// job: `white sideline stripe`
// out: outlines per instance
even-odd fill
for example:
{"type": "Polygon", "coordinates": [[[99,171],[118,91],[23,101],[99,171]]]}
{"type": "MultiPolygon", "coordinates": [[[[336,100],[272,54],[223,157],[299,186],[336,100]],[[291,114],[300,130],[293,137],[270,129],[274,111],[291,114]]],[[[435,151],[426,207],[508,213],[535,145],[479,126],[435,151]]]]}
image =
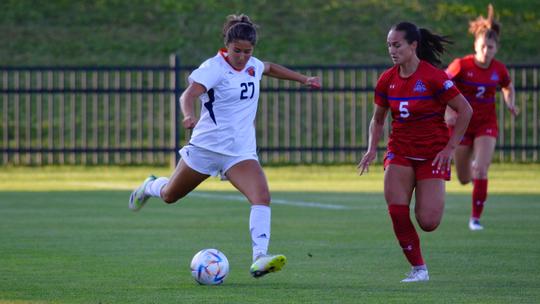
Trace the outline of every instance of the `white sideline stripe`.
{"type": "MultiPolygon", "coordinates": [[[[300,201],[293,201],[282,199],[272,199],[271,203],[274,204],[286,205],[293,206],[315,208],[323,209],[344,210],[350,210],[355,208],[353,208],[342,205],[325,204],[321,203],[300,201]]],[[[245,197],[237,195],[221,195],[205,193],[201,193],[197,192],[198,193],[192,193],[188,196],[195,196],[207,198],[215,198],[236,201],[248,201],[245,197]]]]}

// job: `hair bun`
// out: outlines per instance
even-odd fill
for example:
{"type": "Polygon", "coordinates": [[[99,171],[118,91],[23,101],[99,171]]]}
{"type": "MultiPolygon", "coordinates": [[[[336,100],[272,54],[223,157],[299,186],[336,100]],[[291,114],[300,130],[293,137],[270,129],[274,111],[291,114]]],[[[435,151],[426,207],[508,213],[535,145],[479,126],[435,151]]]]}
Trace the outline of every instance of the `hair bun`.
{"type": "Polygon", "coordinates": [[[227,16],[226,21],[223,27],[222,33],[224,38],[230,28],[237,24],[242,23],[248,24],[253,27],[256,28],[256,26],[247,15],[243,14],[238,15],[232,14],[227,16]]]}

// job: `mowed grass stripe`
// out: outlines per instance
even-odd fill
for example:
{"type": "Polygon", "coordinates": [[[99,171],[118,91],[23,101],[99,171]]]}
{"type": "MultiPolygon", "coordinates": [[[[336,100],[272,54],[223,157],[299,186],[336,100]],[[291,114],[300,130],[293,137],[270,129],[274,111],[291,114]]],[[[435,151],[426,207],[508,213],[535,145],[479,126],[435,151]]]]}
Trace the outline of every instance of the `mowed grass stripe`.
{"type": "MultiPolygon", "coordinates": [[[[405,285],[400,283],[408,266],[393,235],[382,192],[365,188],[355,191],[339,191],[345,167],[314,167],[286,168],[267,168],[269,180],[290,185],[287,189],[274,188],[272,194],[275,200],[298,201],[347,206],[352,209],[338,210],[274,204],[270,252],[286,254],[289,262],[283,271],[258,280],[251,278],[248,271],[251,260],[251,244],[248,228],[249,203],[239,200],[227,200],[227,196],[242,197],[232,190],[201,189],[195,192],[214,197],[191,195],[174,205],[167,205],[153,198],[138,214],[127,209],[128,188],[115,191],[106,190],[0,191],[0,301],[27,303],[360,303],[536,303],[540,295],[540,247],[539,194],[506,191],[502,193],[490,193],[483,221],[486,231],[471,233],[466,226],[470,210],[470,193],[450,192],[447,196],[446,211],[441,225],[435,233],[420,232],[424,256],[430,269],[431,281],[426,284],[405,285]],[[190,277],[189,262],[198,249],[216,247],[226,253],[231,265],[231,275],[221,287],[198,286],[190,277]],[[302,190],[306,180],[326,179],[327,188],[309,191],[289,189],[298,181],[302,190]]],[[[530,183],[527,166],[496,169],[491,175],[524,176],[512,182],[530,183]]],[[[82,168],[69,170],[88,182],[100,175],[98,169],[89,169],[87,178],[82,168]]],[[[30,169],[40,176],[40,168],[6,168],[10,172],[21,170],[28,174],[19,187],[40,184],[28,181],[30,169]]],[[[367,178],[382,185],[382,174],[373,170],[367,178]]],[[[125,168],[130,173],[149,174],[149,168],[125,168]]],[[[125,174],[109,173],[105,170],[101,177],[113,176],[112,181],[125,174]]],[[[140,176],[130,177],[126,183],[138,184],[140,176]]],[[[52,178],[68,173],[51,172],[52,178]]]]}
{"type": "MultiPolygon", "coordinates": [[[[131,190],[137,186],[151,173],[160,176],[170,176],[172,171],[167,167],[65,167],[3,167],[0,171],[0,191],[68,191],[91,190],[131,190]]],[[[314,165],[275,167],[270,166],[264,168],[268,179],[271,191],[333,192],[341,194],[345,192],[349,193],[361,192],[365,193],[374,192],[381,192],[383,188],[383,169],[379,166],[373,166],[368,174],[358,177],[355,164],[347,165],[326,166],[314,165]]],[[[511,193],[534,194],[540,194],[540,164],[493,164],[490,169],[489,176],[489,192],[495,194],[511,193]]],[[[209,178],[196,189],[206,191],[237,191],[230,183],[216,178],[209,178]]],[[[458,193],[469,194],[473,188],[469,185],[461,186],[457,180],[453,171],[453,180],[447,183],[447,192],[452,193],[458,193]]]]}

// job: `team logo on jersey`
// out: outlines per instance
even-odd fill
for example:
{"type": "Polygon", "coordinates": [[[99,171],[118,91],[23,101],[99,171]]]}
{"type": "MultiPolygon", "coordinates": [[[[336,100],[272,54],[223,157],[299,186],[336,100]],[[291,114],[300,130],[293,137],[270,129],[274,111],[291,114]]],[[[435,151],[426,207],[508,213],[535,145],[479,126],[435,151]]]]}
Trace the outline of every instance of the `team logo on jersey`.
{"type": "Polygon", "coordinates": [[[426,91],[427,91],[427,89],[423,82],[420,80],[418,80],[415,85],[413,90],[414,92],[418,92],[422,93],[426,91]]]}
{"type": "Polygon", "coordinates": [[[443,84],[444,89],[447,90],[449,89],[454,85],[452,81],[450,80],[446,80],[443,84]]]}
{"type": "Polygon", "coordinates": [[[496,72],[492,72],[494,73],[492,74],[490,79],[493,81],[497,81],[499,80],[499,76],[496,72]]]}
{"type": "Polygon", "coordinates": [[[467,73],[467,77],[472,78],[474,75],[475,74],[471,71],[470,71],[468,72],[467,73]]]}
{"type": "Polygon", "coordinates": [[[250,76],[254,77],[255,75],[255,68],[253,66],[249,66],[251,67],[248,67],[246,71],[250,76]]]}
{"type": "Polygon", "coordinates": [[[396,85],[394,84],[392,84],[388,87],[391,89],[395,89],[396,85]]]}

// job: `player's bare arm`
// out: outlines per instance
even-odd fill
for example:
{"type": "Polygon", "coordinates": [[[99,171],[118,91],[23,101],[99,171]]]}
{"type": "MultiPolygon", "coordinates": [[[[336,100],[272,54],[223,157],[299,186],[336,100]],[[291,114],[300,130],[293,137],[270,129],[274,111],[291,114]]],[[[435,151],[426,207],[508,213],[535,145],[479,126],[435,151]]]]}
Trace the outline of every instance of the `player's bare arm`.
{"type": "Polygon", "coordinates": [[[449,107],[446,107],[445,116],[445,122],[446,122],[448,126],[454,126],[456,122],[457,114],[456,112],[449,107]]]}
{"type": "Polygon", "coordinates": [[[369,165],[376,159],[377,153],[377,149],[378,143],[381,137],[388,109],[375,104],[375,108],[371,123],[370,121],[368,148],[362,159],[358,165],[357,168],[359,172],[359,175],[369,171],[369,165]]]}
{"type": "Polygon", "coordinates": [[[195,105],[194,107],[195,102],[200,96],[206,92],[206,88],[202,85],[193,81],[183,93],[180,98],[180,104],[182,113],[184,117],[182,122],[185,129],[190,129],[194,128],[197,122],[197,119],[195,115],[195,105]]]}
{"type": "Polygon", "coordinates": [[[453,152],[458,145],[466,130],[473,113],[472,109],[470,105],[463,95],[460,94],[448,101],[448,105],[457,115],[455,123],[454,131],[447,144],[443,150],[437,154],[433,161],[433,165],[439,169],[448,170],[451,168],[451,163],[453,152]]]}
{"type": "Polygon", "coordinates": [[[281,65],[269,62],[264,62],[264,66],[265,66],[263,74],[275,78],[296,81],[310,87],[310,88],[317,89],[321,88],[320,79],[319,77],[315,77],[307,76],[289,69],[281,65]]]}
{"type": "Polygon", "coordinates": [[[501,89],[503,96],[505,102],[508,109],[513,116],[517,116],[519,113],[519,109],[515,104],[515,89],[513,83],[511,83],[507,86],[501,89]]]}

